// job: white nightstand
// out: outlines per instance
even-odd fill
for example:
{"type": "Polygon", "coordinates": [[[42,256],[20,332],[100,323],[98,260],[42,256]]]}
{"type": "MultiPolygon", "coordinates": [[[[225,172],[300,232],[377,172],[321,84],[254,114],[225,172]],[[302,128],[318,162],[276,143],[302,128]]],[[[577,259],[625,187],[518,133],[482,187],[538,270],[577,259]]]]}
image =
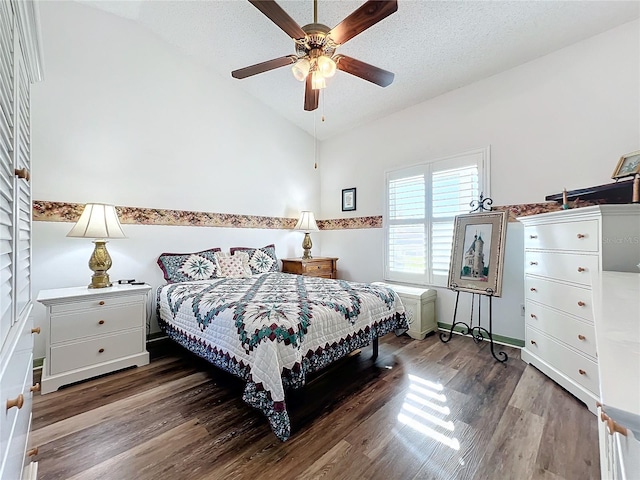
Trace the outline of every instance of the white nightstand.
{"type": "Polygon", "coordinates": [[[53,392],[61,386],[131,366],[141,366],[149,363],[149,355],[146,349],[146,323],[147,297],[151,287],[147,285],[117,285],[112,287],[97,289],[89,289],[85,287],[75,287],[40,291],[37,300],[47,307],[47,317],[48,333],[46,337],[46,356],[43,364],[41,386],[41,394],[53,392]]]}

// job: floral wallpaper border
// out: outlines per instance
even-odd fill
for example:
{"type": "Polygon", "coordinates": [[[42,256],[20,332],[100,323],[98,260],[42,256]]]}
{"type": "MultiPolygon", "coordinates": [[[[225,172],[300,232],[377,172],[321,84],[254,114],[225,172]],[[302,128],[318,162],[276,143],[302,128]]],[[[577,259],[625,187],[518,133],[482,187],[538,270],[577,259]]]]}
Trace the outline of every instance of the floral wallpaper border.
{"type": "MultiPolygon", "coordinates": [[[[116,206],[121,223],[128,224],[215,227],[230,228],[293,229],[297,222],[296,218],[273,217],[176,210],[116,206]]],[[[84,204],[35,200],[33,204],[33,221],[61,222],[76,222],[82,212],[84,204]]],[[[366,216],[324,220],[316,221],[320,230],[336,230],[382,228],[383,224],[382,216],[366,216]]],[[[509,205],[494,207],[495,211],[509,210],[509,221],[516,221],[516,217],[561,210],[561,205],[553,202],[531,204],[509,205]]],[[[573,205],[574,208],[598,204],[596,202],[581,202],[573,205]]]]}

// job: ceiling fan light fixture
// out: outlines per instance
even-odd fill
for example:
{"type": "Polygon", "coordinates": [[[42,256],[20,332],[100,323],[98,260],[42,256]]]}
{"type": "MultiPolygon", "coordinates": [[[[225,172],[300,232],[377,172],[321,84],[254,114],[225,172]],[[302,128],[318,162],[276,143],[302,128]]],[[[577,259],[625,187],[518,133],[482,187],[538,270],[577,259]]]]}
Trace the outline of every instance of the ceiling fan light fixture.
{"type": "Polygon", "coordinates": [[[300,58],[292,67],[292,72],[297,81],[304,81],[309,73],[310,67],[310,61],[306,58],[300,58]]]}
{"type": "Polygon", "coordinates": [[[336,69],[336,64],[334,60],[330,57],[325,55],[323,55],[318,58],[317,63],[317,68],[324,78],[329,78],[335,75],[336,69]]]}
{"type": "Polygon", "coordinates": [[[312,72],[312,89],[317,90],[324,89],[326,86],[325,77],[318,71],[316,70],[312,72]]]}

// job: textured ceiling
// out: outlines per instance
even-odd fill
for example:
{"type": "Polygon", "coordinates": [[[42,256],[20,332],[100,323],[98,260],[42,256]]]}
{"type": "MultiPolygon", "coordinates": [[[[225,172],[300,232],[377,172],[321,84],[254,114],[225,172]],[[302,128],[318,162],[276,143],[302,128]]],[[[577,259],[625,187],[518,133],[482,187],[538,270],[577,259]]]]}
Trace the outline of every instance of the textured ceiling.
{"type": "MultiPolygon", "coordinates": [[[[281,115],[313,135],[315,122],[317,138],[323,139],[521,64],[640,17],[640,1],[410,1],[398,0],[398,11],[340,47],[339,52],[395,73],[394,83],[385,89],[342,72],[329,80],[316,114],[303,111],[304,85],[293,78],[289,66],[241,80],[232,79],[230,71],[277,57],[295,53],[293,41],[281,30],[247,1],[142,0],[110,1],[84,0],[83,3],[135,21],[217,72],[227,81],[263,102],[281,115]],[[327,119],[323,124],[319,119],[322,111],[327,119]]],[[[332,28],[364,1],[318,0],[318,21],[332,28]]],[[[313,1],[279,0],[283,9],[302,26],[313,21],[313,1]]]]}

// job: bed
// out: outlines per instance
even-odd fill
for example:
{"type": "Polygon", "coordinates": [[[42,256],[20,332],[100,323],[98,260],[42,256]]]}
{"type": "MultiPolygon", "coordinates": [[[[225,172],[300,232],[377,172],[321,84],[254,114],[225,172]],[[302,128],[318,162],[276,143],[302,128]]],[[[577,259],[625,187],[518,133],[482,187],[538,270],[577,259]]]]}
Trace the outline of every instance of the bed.
{"type": "Polygon", "coordinates": [[[302,387],[308,374],[318,371],[355,350],[374,343],[374,355],[377,351],[377,339],[393,330],[398,333],[407,327],[402,302],[393,290],[383,286],[312,277],[270,271],[245,278],[218,278],[172,283],[157,288],[158,323],[170,338],[216,366],[247,381],[242,400],[263,412],[276,436],[283,441],[290,437],[291,428],[284,395],[288,389],[302,387]]]}

